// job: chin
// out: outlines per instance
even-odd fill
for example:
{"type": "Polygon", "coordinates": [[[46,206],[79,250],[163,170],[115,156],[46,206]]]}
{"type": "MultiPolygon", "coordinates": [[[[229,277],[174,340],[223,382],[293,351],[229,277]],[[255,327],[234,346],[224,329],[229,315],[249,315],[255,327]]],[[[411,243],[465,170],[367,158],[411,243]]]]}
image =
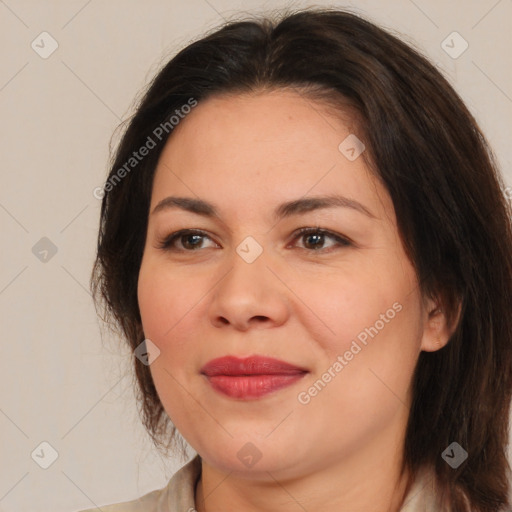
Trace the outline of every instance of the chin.
{"type": "Polygon", "coordinates": [[[299,461],[309,460],[305,455],[298,452],[296,448],[297,443],[293,443],[288,446],[280,444],[281,449],[274,443],[264,440],[258,441],[253,437],[251,441],[248,435],[242,437],[230,439],[224,444],[219,443],[214,447],[203,447],[196,450],[207,464],[225,473],[235,473],[247,479],[269,480],[268,473],[285,475],[291,478],[297,470],[299,461]]]}

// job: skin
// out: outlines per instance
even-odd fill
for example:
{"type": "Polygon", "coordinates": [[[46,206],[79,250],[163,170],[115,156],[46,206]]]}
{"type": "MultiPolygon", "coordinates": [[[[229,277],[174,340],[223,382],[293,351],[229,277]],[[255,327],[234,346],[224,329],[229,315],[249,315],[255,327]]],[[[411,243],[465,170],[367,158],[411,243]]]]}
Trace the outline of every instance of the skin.
{"type": "Polygon", "coordinates": [[[161,351],[149,368],[163,406],[180,433],[202,457],[202,475],[196,490],[197,511],[290,511],[305,510],[398,511],[403,501],[408,474],[400,474],[402,450],[411,397],[411,379],[420,351],[436,351],[447,342],[450,332],[436,302],[422,297],[413,266],[406,256],[398,233],[393,205],[388,193],[370,173],[362,156],[350,162],[337,147],[354,130],[349,119],[289,89],[234,96],[213,97],[199,104],[175,129],[161,156],[154,179],[150,211],[166,196],[199,198],[217,205],[219,215],[210,218],[173,207],[149,215],[147,238],[139,276],[138,295],[144,333],[161,351]],[[236,400],[215,392],[199,369],[211,359],[227,355],[243,357],[257,354],[281,359],[309,370],[301,381],[257,400],[236,400]],[[360,332],[373,325],[397,302],[402,309],[365,345],[308,404],[298,402],[298,394],[309,389],[349,348],[360,332]],[[281,203],[307,197],[337,193],[357,201],[371,211],[373,218],[351,208],[331,207],[298,214],[276,221],[271,212],[281,203]],[[254,238],[264,251],[253,263],[247,263],[235,250],[248,235],[254,238]],[[197,229],[207,232],[203,238],[182,237],[175,242],[176,250],[158,248],[160,240],[181,229],[197,229]],[[342,245],[329,236],[293,235],[301,227],[323,228],[352,241],[352,245],[342,245]],[[249,441],[261,454],[260,461],[247,468],[236,454],[249,441]]]}

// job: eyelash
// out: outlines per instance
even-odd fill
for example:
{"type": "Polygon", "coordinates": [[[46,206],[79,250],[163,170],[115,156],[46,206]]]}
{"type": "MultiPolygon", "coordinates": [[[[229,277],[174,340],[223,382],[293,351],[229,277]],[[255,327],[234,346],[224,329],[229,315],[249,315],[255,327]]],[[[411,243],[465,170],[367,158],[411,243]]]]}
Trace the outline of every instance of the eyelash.
{"type": "MultiPolygon", "coordinates": [[[[208,234],[200,230],[184,229],[170,234],[158,242],[157,248],[165,251],[180,252],[186,252],[193,253],[201,249],[179,249],[173,246],[174,242],[181,237],[189,235],[196,235],[210,238],[208,234]]],[[[311,234],[318,234],[326,236],[336,241],[339,247],[348,247],[354,244],[348,239],[332,232],[321,228],[315,228],[307,227],[305,228],[301,228],[293,234],[293,241],[311,234]]],[[[299,248],[307,251],[316,253],[321,252],[330,252],[336,247],[330,247],[326,249],[315,249],[299,248]]]]}

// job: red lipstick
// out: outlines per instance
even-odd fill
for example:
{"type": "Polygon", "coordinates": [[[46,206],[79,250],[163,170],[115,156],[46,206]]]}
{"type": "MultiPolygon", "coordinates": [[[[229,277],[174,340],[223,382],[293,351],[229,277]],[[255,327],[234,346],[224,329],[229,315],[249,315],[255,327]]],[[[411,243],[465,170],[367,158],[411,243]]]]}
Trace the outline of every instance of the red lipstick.
{"type": "Polygon", "coordinates": [[[232,398],[245,399],[255,399],[291,385],[299,380],[306,374],[307,370],[276,359],[260,356],[253,356],[241,359],[233,356],[227,356],[212,360],[202,367],[201,373],[205,375],[212,387],[217,391],[232,398]]]}

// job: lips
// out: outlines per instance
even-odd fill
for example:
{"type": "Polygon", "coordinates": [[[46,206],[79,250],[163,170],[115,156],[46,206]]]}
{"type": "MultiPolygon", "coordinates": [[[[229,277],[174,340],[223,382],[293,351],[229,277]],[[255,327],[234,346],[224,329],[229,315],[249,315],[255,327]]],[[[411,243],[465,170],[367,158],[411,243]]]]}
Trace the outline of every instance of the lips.
{"type": "Polygon", "coordinates": [[[232,356],[227,356],[210,361],[202,367],[201,372],[216,391],[232,398],[245,399],[256,399],[289,386],[301,379],[309,371],[305,369],[277,359],[259,356],[253,356],[242,359],[232,356]]]}

